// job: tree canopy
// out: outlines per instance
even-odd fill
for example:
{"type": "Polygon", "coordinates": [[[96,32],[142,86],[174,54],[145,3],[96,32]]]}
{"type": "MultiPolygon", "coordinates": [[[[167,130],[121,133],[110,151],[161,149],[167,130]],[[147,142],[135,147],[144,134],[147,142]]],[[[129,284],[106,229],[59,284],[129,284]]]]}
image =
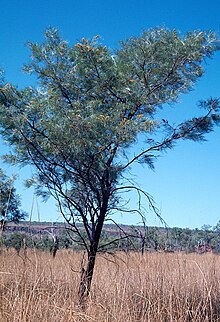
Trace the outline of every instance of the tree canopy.
{"type": "MultiPolygon", "coordinates": [[[[154,160],[160,152],[172,148],[178,139],[199,141],[204,140],[204,134],[211,131],[220,120],[219,111],[220,104],[218,99],[211,99],[199,103],[204,110],[204,114],[185,121],[174,127],[168,120],[161,120],[158,115],[161,108],[169,109],[169,104],[175,103],[179,95],[189,92],[204,72],[203,60],[212,56],[215,51],[219,49],[219,40],[216,34],[209,32],[194,31],[182,36],[175,30],[162,28],[146,31],[139,37],[134,37],[122,42],[120,48],[114,52],[103,46],[98,36],[90,40],[83,39],[74,45],[68,45],[54,28],[45,32],[45,42],[41,44],[29,42],[31,53],[31,62],[24,67],[25,71],[37,75],[38,86],[21,89],[3,81],[0,91],[0,131],[2,136],[13,148],[10,155],[5,156],[5,159],[22,165],[33,164],[36,170],[34,177],[27,183],[36,185],[38,193],[46,197],[48,193],[55,198],[64,217],[80,237],[82,243],[87,250],[89,258],[95,258],[104,220],[115,209],[120,209],[122,199],[121,192],[125,189],[136,189],[138,193],[143,193],[151,204],[152,200],[147,193],[131,183],[125,183],[126,172],[134,162],[143,162],[152,167],[154,160]],[[137,143],[140,134],[144,134],[143,146],[136,145],[135,155],[129,155],[129,149],[137,143]],[[86,238],[78,229],[76,224],[79,220],[83,222],[86,232],[86,238]]],[[[93,272],[94,262],[87,269],[87,273],[93,272]]],[[[140,212],[140,208],[134,211],[140,212]]]]}

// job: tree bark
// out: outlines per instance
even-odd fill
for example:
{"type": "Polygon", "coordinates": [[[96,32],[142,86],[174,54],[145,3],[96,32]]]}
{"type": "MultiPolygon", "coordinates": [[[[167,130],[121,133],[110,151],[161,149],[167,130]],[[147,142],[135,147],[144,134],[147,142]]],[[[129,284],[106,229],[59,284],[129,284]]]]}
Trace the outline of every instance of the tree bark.
{"type": "MultiPolygon", "coordinates": [[[[107,210],[109,198],[109,173],[107,168],[102,178],[102,192],[103,200],[99,215],[97,219],[97,222],[90,236],[90,243],[89,250],[87,250],[88,260],[86,269],[85,270],[82,264],[81,277],[79,291],[79,304],[83,307],[85,299],[87,298],[90,293],[93,276],[95,264],[96,257],[98,249],[100,238],[102,231],[107,210]]],[[[85,227],[85,222],[84,225],[85,227]]]]}
{"type": "Polygon", "coordinates": [[[106,212],[106,208],[105,207],[105,211],[102,211],[99,217],[98,222],[93,235],[90,243],[90,247],[88,253],[88,260],[86,270],[82,264],[81,274],[81,277],[79,289],[79,302],[80,306],[84,305],[86,299],[90,293],[93,276],[95,264],[96,257],[98,249],[98,246],[103,226],[106,212]]]}
{"type": "Polygon", "coordinates": [[[91,248],[93,248],[91,245],[88,255],[88,260],[86,269],[83,267],[82,266],[81,273],[81,277],[79,291],[79,302],[80,306],[83,306],[86,298],[87,298],[90,293],[92,280],[94,271],[96,255],[97,254],[97,250],[91,248]]]}

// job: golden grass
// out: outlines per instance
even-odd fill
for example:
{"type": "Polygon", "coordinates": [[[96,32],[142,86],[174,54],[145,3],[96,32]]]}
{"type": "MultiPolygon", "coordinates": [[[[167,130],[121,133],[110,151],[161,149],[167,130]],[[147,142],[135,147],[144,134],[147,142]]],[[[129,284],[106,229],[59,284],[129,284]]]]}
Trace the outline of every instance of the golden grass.
{"type": "Polygon", "coordinates": [[[114,259],[111,255],[99,255],[97,260],[91,295],[84,311],[78,307],[77,291],[80,277],[80,267],[83,253],[75,253],[71,251],[59,251],[54,260],[49,253],[28,251],[27,255],[23,254],[19,257],[13,250],[3,250],[0,255],[0,322],[88,322],[92,321],[103,322],[169,322],[173,321],[190,322],[220,321],[220,257],[212,254],[203,255],[175,253],[171,254],[157,253],[146,253],[143,257],[136,253],[123,254],[119,252],[114,259]]]}

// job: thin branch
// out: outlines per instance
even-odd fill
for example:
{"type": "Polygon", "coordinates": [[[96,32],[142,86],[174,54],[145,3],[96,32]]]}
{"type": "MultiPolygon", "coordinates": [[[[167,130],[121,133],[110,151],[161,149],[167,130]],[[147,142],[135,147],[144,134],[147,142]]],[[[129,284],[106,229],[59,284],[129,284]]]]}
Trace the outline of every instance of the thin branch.
{"type": "Polygon", "coordinates": [[[121,167],[122,170],[126,169],[128,167],[136,161],[137,161],[143,156],[147,154],[151,151],[159,151],[163,149],[163,147],[169,147],[169,144],[179,139],[184,138],[191,133],[200,126],[204,122],[206,118],[210,116],[210,115],[213,110],[211,108],[206,115],[202,117],[201,118],[199,122],[193,125],[188,129],[187,129],[181,133],[181,126],[185,124],[183,123],[179,124],[174,130],[173,128],[173,132],[171,136],[165,139],[161,142],[155,145],[148,148],[137,155],[131,159],[128,163],[121,167]]]}
{"type": "Polygon", "coordinates": [[[126,236],[117,238],[111,241],[101,245],[98,247],[98,251],[99,251],[104,248],[111,245],[116,243],[116,242],[126,239],[130,239],[128,238],[132,236],[128,235],[126,236]]]}
{"type": "Polygon", "coordinates": [[[167,224],[160,214],[158,209],[157,208],[154,204],[154,201],[152,196],[145,191],[135,186],[125,186],[121,187],[118,187],[114,189],[113,188],[113,192],[118,192],[116,191],[127,189],[127,190],[131,190],[131,189],[135,190],[139,193],[143,194],[147,199],[149,203],[150,207],[163,224],[165,224],[166,227],[167,225],[167,224]]]}

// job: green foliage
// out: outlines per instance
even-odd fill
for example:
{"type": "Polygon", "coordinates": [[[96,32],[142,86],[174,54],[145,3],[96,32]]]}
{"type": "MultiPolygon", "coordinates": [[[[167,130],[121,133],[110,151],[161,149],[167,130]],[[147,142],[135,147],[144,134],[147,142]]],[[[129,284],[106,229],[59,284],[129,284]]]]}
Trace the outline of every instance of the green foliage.
{"type": "Polygon", "coordinates": [[[0,217],[1,229],[4,229],[5,224],[7,224],[7,222],[13,222],[17,223],[21,220],[24,220],[26,216],[26,213],[21,210],[20,207],[20,199],[18,194],[16,194],[16,191],[13,184],[14,182],[14,178],[8,178],[5,174],[1,168],[0,171],[0,217]]]}
{"type": "MultiPolygon", "coordinates": [[[[175,31],[161,28],[147,31],[137,38],[133,37],[122,43],[120,49],[113,53],[101,44],[98,37],[88,40],[84,39],[72,46],[63,40],[55,29],[49,29],[45,34],[44,44],[29,43],[32,61],[24,67],[26,72],[35,74],[39,82],[37,89],[28,87],[21,90],[3,81],[0,91],[0,132],[4,139],[13,147],[13,151],[5,159],[22,165],[33,164],[36,170],[35,176],[27,182],[28,187],[33,184],[37,187],[37,192],[44,197],[51,195],[55,198],[66,221],[72,224],[85,248],[93,247],[96,252],[104,221],[114,208],[120,209],[121,194],[118,193],[126,188],[122,176],[126,177],[126,171],[133,162],[137,161],[146,163],[151,167],[159,152],[171,148],[178,139],[203,140],[205,133],[210,132],[219,121],[219,101],[213,98],[200,104],[205,110],[204,116],[196,117],[182,123],[174,128],[167,120],[159,120],[158,110],[167,103],[175,102],[179,95],[190,91],[199,77],[204,73],[202,65],[204,58],[212,56],[215,51],[219,49],[219,41],[217,36],[210,32],[192,32],[183,37],[175,31]],[[144,134],[147,139],[132,158],[129,154],[129,148],[135,144],[139,134],[144,134]],[[86,236],[81,234],[76,225],[77,220],[85,225],[86,236]],[[163,133],[163,137],[155,141],[155,133],[163,133]]],[[[129,185],[129,190],[137,187],[129,185]]]]}
{"type": "Polygon", "coordinates": [[[219,223],[215,224],[217,225],[213,227],[215,228],[213,228],[215,232],[216,231],[219,235],[220,233],[220,221],[217,222],[219,223]]]}
{"type": "MultiPolygon", "coordinates": [[[[220,237],[219,233],[216,229],[218,222],[216,226],[204,225],[201,229],[177,228],[162,228],[145,226],[125,226],[123,230],[117,229],[112,225],[110,226],[104,226],[99,244],[99,251],[113,253],[119,251],[126,251],[124,252],[135,251],[144,252],[148,251],[152,252],[157,251],[182,251],[187,253],[199,251],[198,246],[201,246],[201,252],[209,251],[211,250],[216,253],[220,253],[220,237]]],[[[19,225],[16,232],[11,233],[10,228],[6,229],[5,233],[2,239],[2,245],[8,248],[12,247],[19,253],[21,249],[30,248],[50,252],[53,250],[54,245],[54,241],[50,234],[37,232],[33,225],[34,233],[30,231],[30,233],[22,233],[22,225],[19,225]]],[[[74,233],[69,229],[61,229],[57,231],[57,236],[59,243],[59,249],[71,249],[75,251],[79,251],[83,250],[83,245],[74,233]]],[[[86,233],[81,226],[81,231],[85,239],[86,237],[86,233]]]]}
{"type": "Polygon", "coordinates": [[[24,234],[19,232],[16,232],[4,238],[4,244],[7,248],[11,247],[15,249],[19,255],[20,250],[23,248],[24,248],[24,244],[27,238],[28,237],[24,234]]]}

